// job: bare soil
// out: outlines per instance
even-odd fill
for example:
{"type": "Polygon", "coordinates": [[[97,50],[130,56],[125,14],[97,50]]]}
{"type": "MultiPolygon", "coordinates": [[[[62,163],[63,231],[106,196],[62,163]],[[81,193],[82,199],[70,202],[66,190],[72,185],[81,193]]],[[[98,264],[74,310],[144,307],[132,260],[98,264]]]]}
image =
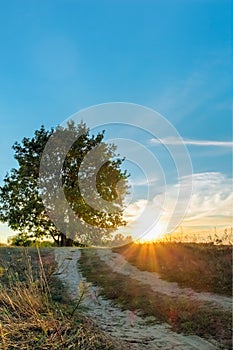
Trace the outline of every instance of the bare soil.
{"type": "MultiPolygon", "coordinates": [[[[191,350],[195,349],[210,350],[223,348],[213,340],[210,342],[195,335],[185,335],[172,331],[168,324],[155,324],[153,317],[141,317],[140,313],[121,309],[105,298],[99,295],[99,288],[86,281],[78,267],[78,261],[81,255],[81,249],[73,248],[55,248],[55,257],[58,267],[56,274],[63,282],[66,286],[69,295],[72,300],[78,299],[81,289],[85,286],[87,290],[83,299],[82,304],[85,309],[87,314],[98,324],[98,326],[114,337],[118,339],[119,347],[127,349],[138,350],[144,348],[150,350],[162,349],[167,350],[173,349],[180,350],[191,350]]],[[[149,284],[154,291],[158,291],[168,295],[184,295],[188,298],[198,299],[207,301],[218,307],[228,309],[232,306],[230,298],[225,297],[208,293],[197,293],[187,288],[181,288],[175,283],[168,282],[161,280],[158,274],[139,270],[127,262],[120,254],[114,253],[109,249],[98,249],[97,251],[100,258],[113,270],[137,280],[144,284],[149,284]]]]}

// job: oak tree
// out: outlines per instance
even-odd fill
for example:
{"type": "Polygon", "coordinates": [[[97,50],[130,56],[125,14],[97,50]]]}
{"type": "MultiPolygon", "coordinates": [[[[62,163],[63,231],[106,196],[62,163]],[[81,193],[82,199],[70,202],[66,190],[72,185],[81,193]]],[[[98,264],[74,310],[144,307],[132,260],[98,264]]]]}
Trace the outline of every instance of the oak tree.
{"type": "Polygon", "coordinates": [[[71,245],[74,240],[82,244],[101,244],[113,238],[114,231],[120,226],[126,225],[123,216],[125,196],[128,190],[127,182],[128,172],[121,169],[124,160],[117,152],[117,147],[113,144],[104,143],[104,131],[92,136],[85,123],[81,122],[77,125],[73,122],[69,122],[66,127],[59,127],[47,131],[44,126],[37,130],[32,138],[23,138],[21,143],[16,142],[13,146],[14,157],[18,163],[18,167],[13,169],[5,176],[4,183],[0,190],[0,221],[8,223],[9,227],[30,238],[36,239],[51,238],[60,246],[71,245]],[[52,138],[52,148],[45,152],[46,147],[52,138]],[[66,152],[61,168],[56,167],[66,152]],[[60,199],[61,189],[66,202],[60,199]],[[57,178],[61,179],[61,185],[59,189],[57,178]],[[42,158],[45,165],[41,173],[42,158]],[[69,140],[74,140],[71,145],[69,140]]]}

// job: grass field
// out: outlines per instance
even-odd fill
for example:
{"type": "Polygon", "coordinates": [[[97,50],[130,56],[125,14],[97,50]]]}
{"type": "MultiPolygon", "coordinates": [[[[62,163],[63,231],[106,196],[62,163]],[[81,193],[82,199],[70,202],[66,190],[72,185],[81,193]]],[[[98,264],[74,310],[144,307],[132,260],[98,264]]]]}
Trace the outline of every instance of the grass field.
{"type": "Polygon", "coordinates": [[[39,255],[36,249],[31,248],[27,250],[18,248],[6,248],[0,247],[0,350],[26,349],[43,350],[51,349],[53,350],[68,349],[72,350],[79,349],[87,350],[118,349],[112,338],[100,330],[89,318],[85,317],[79,307],[74,314],[77,304],[69,302],[65,289],[61,282],[52,276],[56,267],[53,254],[53,249],[42,249],[39,255]]]}
{"type": "Polygon", "coordinates": [[[157,243],[139,244],[133,243],[112,250],[121,254],[132,264],[141,270],[154,272],[158,272],[163,279],[172,282],[176,282],[183,287],[190,287],[197,291],[210,292],[232,296],[232,246],[228,245],[215,245],[210,243],[206,244],[186,243],[157,243]]]}
{"type": "MultiPolygon", "coordinates": [[[[77,303],[70,302],[63,284],[53,274],[56,269],[53,248],[42,248],[39,252],[34,248],[18,248],[0,247],[0,350],[20,349],[53,349],[81,349],[85,350],[106,349],[118,350],[120,345],[107,334],[103,332],[88,318],[84,314],[80,306],[76,309],[77,303]]],[[[195,334],[208,340],[213,339],[217,341],[220,349],[232,349],[231,332],[232,317],[230,312],[214,307],[205,302],[189,300],[182,297],[172,297],[152,290],[149,285],[145,285],[128,276],[115,272],[100,259],[95,249],[82,249],[82,254],[79,261],[84,277],[90,282],[101,287],[101,294],[118,305],[123,309],[139,312],[142,316],[150,316],[151,323],[167,323],[175,332],[187,334],[195,334]]],[[[176,281],[182,286],[187,286],[199,291],[215,292],[229,296],[231,292],[232,250],[231,246],[224,246],[171,243],[159,243],[155,244],[130,244],[126,246],[114,249],[114,251],[120,253],[132,264],[143,270],[159,272],[162,278],[168,281],[176,281]]]]}
{"type": "MultiPolygon", "coordinates": [[[[149,285],[144,285],[133,279],[120,273],[114,272],[100,259],[94,250],[84,250],[80,261],[82,268],[82,272],[88,281],[101,287],[101,293],[106,297],[123,308],[134,311],[138,311],[144,316],[152,316],[156,322],[164,322],[169,324],[174,331],[186,334],[194,334],[206,338],[207,340],[214,339],[219,343],[219,349],[231,349],[231,331],[232,317],[231,312],[218,309],[205,302],[200,302],[186,299],[182,297],[172,297],[152,291],[149,285]]],[[[218,275],[215,271],[215,279],[219,284],[223,286],[225,294],[229,294],[229,285],[232,279],[227,275],[230,281],[226,281],[226,275],[223,279],[219,271],[225,271],[225,264],[227,265],[229,274],[229,268],[228,264],[230,248],[225,248],[215,247],[219,255],[216,257],[211,247],[207,247],[207,253],[203,247],[182,247],[182,245],[158,245],[158,253],[155,245],[139,245],[133,244],[125,247],[114,249],[114,251],[120,252],[126,256],[129,261],[144,270],[155,271],[159,271],[158,266],[162,267],[162,260],[166,268],[163,269],[163,277],[169,280],[176,281],[178,280],[180,284],[195,288],[199,290],[211,290],[213,283],[209,275],[217,259],[219,265],[224,261],[223,267],[218,265],[218,275]],[[196,253],[195,258],[190,262],[185,264],[182,253],[187,251],[185,258],[188,259],[188,252],[190,256],[193,249],[196,253]],[[208,257],[210,270],[206,271],[204,277],[200,276],[205,265],[208,257]],[[160,254],[159,266],[155,257],[155,253],[160,254]],[[207,282],[209,283],[208,288],[204,286],[205,282],[205,276],[209,276],[207,282]],[[168,254],[170,257],[174,256],[174,261],[165,259],[168,254]],[[183,267],[185,278],[181,280],[183,267]],[[195,279],[200,277],[201,281],[198,283],[195,279]],[[202,253],[204,250],[203,257],[204,262],[202,264],[202,253]],[[226,262],[224,256],[224,250],[226,253],[226,262]],[[162,257],[162,252],[164,254],[164,260],[162,257]],[[220,280],[217,279],[219,275],[220,280]]],[[[214,289],[219,290],[219,287],[214,289]]]]}

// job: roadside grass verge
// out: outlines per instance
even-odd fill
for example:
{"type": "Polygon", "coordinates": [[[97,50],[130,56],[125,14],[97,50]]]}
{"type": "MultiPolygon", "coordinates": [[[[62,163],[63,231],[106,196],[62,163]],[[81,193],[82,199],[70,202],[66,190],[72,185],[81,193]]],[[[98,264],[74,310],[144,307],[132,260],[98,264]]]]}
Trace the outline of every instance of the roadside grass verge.
{"type": "Polygon", "coordinates": [[[197,291],[211,292],[231,296],[232,294],[232,246],[228,245],[216,245],[209,243],[178,243],[161,242],[157,243],[133,243],[113,249],[113,252],[119,253],[123,255],[127,261],[141,270],[159,273],[160,277],[165,280],[172,282],[176,282],[182,287],[189,287],[197,291]]]}
{"type": "Polygon", "coordinates": [[[112,300],[116,304],[120,305],[122,309],[127,309],[133,311],[139,311],[142,316],[153,316],[156,322],[169,324],[172,330],[186,334],[194,334],[209,339],[215,339],[220,345],[219,349],[231,349],[231,313],[217,309],[207,303],[189,300],[181,297],[173,297],[167,296],[161,293],[155,293],[149,285],[144,285],[133,279],[119,273],[113,272],[98,256],[94,249],[83,249],[79,263],[83,274],[89,282],[101,287],[100,293],[107,298],[112,300]]]}
{"type": "Polygon", "coordinates": [[[22,349],[45,350],[50,349],[54,350],[67,349],[100,350],[105,349],[114,350],[118,348],[112,338],[100,330],[89,318],[85,317],[76,303],[70,303],[63,284],[53,276],[56,266],[52,249],[44,249],[40,252],[33,248],[26,250],[22,248],[0,248],[0,349],[5,350],[22,349]]]}

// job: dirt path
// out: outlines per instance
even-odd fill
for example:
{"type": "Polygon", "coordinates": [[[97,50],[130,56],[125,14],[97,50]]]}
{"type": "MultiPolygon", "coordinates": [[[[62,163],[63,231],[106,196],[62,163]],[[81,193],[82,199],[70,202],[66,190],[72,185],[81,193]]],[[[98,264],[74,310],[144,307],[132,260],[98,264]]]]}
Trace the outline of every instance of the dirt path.
{"type": "MultiPolygon", "coordinates": [[[[157,350],[161,349],[166,350],[193,350],[197,349],[206,350],[211,350],[218,349],[217,345],[212,344],[197,336],[185,336],[174,332],[165,324],[149,324],[152,320],[150,317],[146,318],[142,318],[138,315],[128,310],[124,311],[117,307],[112,305],[110,301],[105,299],[98,295],[98,288],[94,287],[89,283],[89,289],[83,301],[83,305],[87,307],[87,314],[104,330],[105,330],[118,340],[128,347],[126,349],[139,350],[143,349],[153,350],[157,350]]],[[[86,283],[85,279],[81,274],[77,267],[78,260],[81,254],[80,250],[72,248],[59,248],[55,250],[55,258],[58,264],[58,270],[56,274],[66,285],[71,299],[75,299],[78,295],[78,285],[82,282],[86,283]]],[[[117,263],[121,261],[120,257],[116,257],[112,258],[110,250],[99,250],[98,253],[103,260],[115,269],[118,268],[120,272],[130,275],[131,271],[126,272],[125,267],[130,267],[125,263],[117,267],[117,263]]]]}
{"type": "Polygon", "coordinates": [[[80,278],[81,278],[77,268],[77,262],[81,255],[81,254],[80,250],[76,249],[66,248],[56,248],[54,254],[55,252],[55,259],[57,263],[57,270],[55,274],[65,285],[67,289],[68,294],[71,300],[75,300],[77,298],[78,290],[78,286],[80,282],[80,278]]]}
{"type": "Polygon", "coordinates": [[[128,276],[137,280],[144,284],[147,284],[151,286],[152,290],[171,296],[181,296],[193,299],[211,303],[216,306],[222,308],[226,310],[232,310],[232,299],[229,297],[219,295],[205,292],[200,293],[196,292],[189,288],[180,288],[177,283],[173,282],[168,282],[161,279],[158,273],[152,272],[142,271],[138,269],[134,266],[127,262],[127,261],[122,255],[117,253],[112,253],[111,249],[98,249],[97,251],[100,258],[102,260],[114,271],[128,276]]]}

